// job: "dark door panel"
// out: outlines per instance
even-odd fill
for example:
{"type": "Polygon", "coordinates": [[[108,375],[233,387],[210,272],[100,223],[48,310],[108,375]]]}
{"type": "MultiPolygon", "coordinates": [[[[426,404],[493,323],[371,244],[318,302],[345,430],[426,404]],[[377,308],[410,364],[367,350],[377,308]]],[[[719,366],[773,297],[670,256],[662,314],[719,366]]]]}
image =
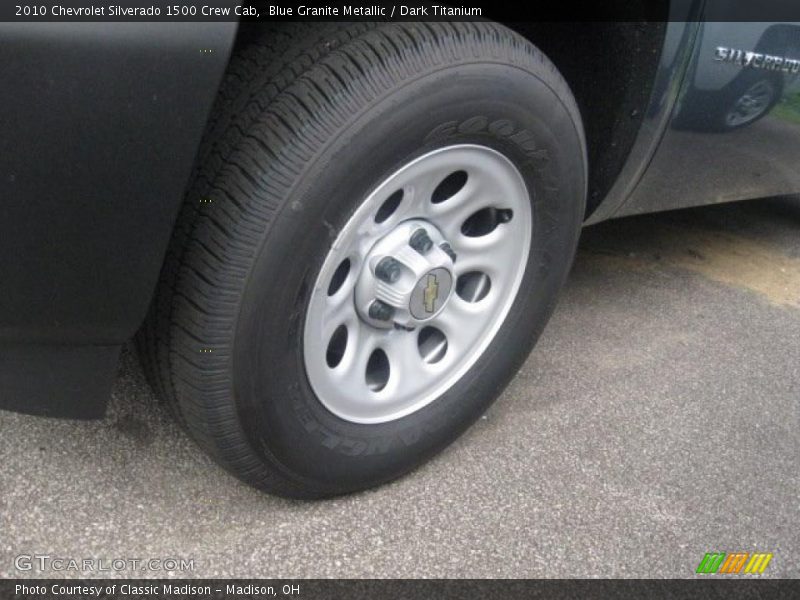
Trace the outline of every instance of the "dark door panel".
{"type": "MultiPolygon", "coordinates": [[[[616,216],[751,198],[800,193],[800,29],[800,23],[707,22],[702,24],[686,78],[666,132],[648,170],[629,199],[616,216]]],[[[709,9],[722,0],[712,0],[709,9]]]]}
{"type": "Polygon", "coordinates": [[[120,345],[135,333],[148,308],[196,152],[236,34],[237,23],[8,23],[0,24],[0,175],[0,407],[44,415],[94,417],[101,415],[110,391],[120,345]]]}
{"type": "Polygon", "coordinates": [[[203,130],[234,40],[236,23],[21,23],[0,25],[0,46],[9,59],[0,61],[0,284],[0,343],[17,341],[60,344],[115,344],[131,337],[146,313],[203,130]]]}

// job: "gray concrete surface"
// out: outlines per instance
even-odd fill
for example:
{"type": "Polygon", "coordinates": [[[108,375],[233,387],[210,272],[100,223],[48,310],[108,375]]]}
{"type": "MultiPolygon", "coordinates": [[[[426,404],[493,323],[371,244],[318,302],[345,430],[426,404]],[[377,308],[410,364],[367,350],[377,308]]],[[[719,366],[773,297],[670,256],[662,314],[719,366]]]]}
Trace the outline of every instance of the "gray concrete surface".
{"type": "Polygon", "coordinates": [[[554,319],[517,378],[484,418],[444,454],[404,479],[374,491],[326,502],[298,503],[265,496],[235,481],[204,457],[168,418],[147,387],[134,354],[125,351],[107,419],[93,423],[48,420],[0,413],[0,577],[26,575],[13,569],[14,556],[37,553],[76,558],[194,558],[193,576],[326,577],[430,577],[691,576],[706,551],[762,551],[775,553],[765,576],[800,576],[800,443],[800,202],[770,201],[707,208],[610,222],[586,230],[577,262],[554,319]]]}

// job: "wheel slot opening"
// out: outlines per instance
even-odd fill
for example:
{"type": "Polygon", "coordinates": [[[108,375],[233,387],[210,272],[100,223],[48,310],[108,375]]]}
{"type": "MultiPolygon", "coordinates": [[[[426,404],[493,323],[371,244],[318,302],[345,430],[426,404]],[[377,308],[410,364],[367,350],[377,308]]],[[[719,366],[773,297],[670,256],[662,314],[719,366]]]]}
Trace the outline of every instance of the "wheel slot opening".
{"type": "Polygon", "coordinates": [[[465,171],[460,170],[452,173],[439,183],[432,195],[431,202],[437,204],[445,201],[453,196],[461,190],[467,182],[468,176],[465,171]]]}
{"type": "Polygon", "coordinates": [[[389,379],[390,373],[390,367],[388,358],[384,351],[380,349],[376,349],[370,356],[366,368],[366,383],[370,390],[374,392],[378,392],[384,389],[389,379]]]}
{"type": "Polygon", "coordinates": [[[374,221],[379,224],[385,221],[394,214],[403,198],[404,194],[402,189],[396,191],[385,200],[378,210],[374,218],[374,221]]]}
{"type": "Polygon", "coordinates": [[[328,290],[328,296],[332,296],[339,291],[346,280],[350,272],[351,264],[349,259],[346,259],[341,262],[335,271],[331,279],[328,290]]]}
{"type": "Polygon", "coordinates": [[[491,281],[488,275],[484,273],[476,271],[472,271],[464,274],[458,278],[456,286],[456,292],[459,297],[468,302],[473,303],[478,302],[485,298],[491,289],[491,281]]]}
{"type": "Polygon", "coordinates": [[[434,327],[428,326],[420,330],[417,341],[420,355],[425,363],[434,364],[442,360],[447,351],[448,345],[447,339],[443,332],[434,327]]]}
{"type": "Polygon", "coordinates": [[[336,368],[340,363],[346,350],[348,337],[348,331],[345,325],[343,324],[336,329],[329,342],[326,354],[326,361],[329,368],[336,368]]]}
{"type": "Polygon", "coordinates": [[[501,224],[509,222],[513,217],[513,211],[510,209],[497,209],[493,207],[489,207],[480,210],[471,215],[462,225],[461,231],[465,236],[472,237],[479,237],[487,235],[493,231],[501,224]]]}

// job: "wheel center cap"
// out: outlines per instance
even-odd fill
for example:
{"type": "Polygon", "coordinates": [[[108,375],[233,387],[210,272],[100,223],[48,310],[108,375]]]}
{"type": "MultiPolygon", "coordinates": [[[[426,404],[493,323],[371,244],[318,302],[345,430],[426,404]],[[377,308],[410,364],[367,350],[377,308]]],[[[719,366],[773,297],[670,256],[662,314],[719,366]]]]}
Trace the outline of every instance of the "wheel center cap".
{"type": "Polygon", "coordinates": [[[449,298],[452,285],[452,275],[447,269],[439,267],[430,271],[418,281],[411,295],[409,306],[409,311],[414,318],[421,321],[431,318],[441,311],[449,298]]]}
{"type": "Polygon", "coordinates": [[[453,292],[454,282],[453,274],[455,254],[439,230],[431,223],[421,218],[400,223],[377,241],[367,256],[355,287],[355,304],[361,318],[372,326],[385,329],[397,327],[408,329],[414,329],[439,314],[446,305],[453,292]]]}

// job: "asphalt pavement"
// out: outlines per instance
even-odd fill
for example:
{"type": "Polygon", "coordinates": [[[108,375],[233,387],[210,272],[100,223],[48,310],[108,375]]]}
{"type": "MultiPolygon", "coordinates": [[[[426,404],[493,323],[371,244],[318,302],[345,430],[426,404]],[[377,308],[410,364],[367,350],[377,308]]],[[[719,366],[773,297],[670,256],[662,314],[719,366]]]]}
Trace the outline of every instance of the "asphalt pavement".
{"type": "Polygon", "coordinates": [[[730,204],[613,221],[586,228],[576,263],[557,310],[534,352],[498,402],[466,435],[436,459],[397,482],[369,492],[322,502],[293,502],[264,495],[233,479],[204,456],[171,420],[150,391],[131,348],[123,354],[107,418],[97,422],[59,421],[0,412],[0,577],[79,575],[70,571],[16,570],[15,557],[35,554],[78,559],[191,559],[193,571],[119,571],[121,576],[378,577],[691,577],[706,552],[760,551],[775,555],[763,576],[800,577],[800,201],[795,199],[730,204]]]}

